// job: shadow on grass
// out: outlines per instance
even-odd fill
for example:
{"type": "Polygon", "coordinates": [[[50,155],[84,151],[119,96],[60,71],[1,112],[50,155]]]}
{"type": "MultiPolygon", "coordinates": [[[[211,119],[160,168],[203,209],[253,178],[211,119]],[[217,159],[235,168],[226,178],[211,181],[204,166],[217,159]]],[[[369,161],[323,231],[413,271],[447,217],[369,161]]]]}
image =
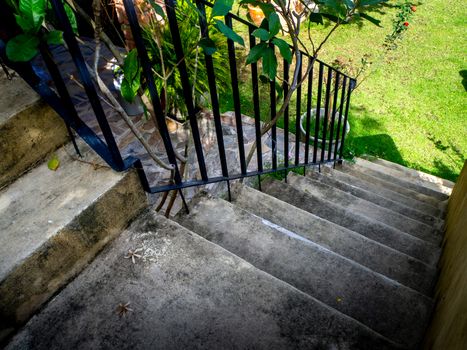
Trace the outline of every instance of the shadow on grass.
{"type": "Polygon", "coordinates": [[[465,91],[467,91],[467,70],[463,70],[459,71],[459,73],[460,77],[461,75],[462,80],[462,84],[464,88],[465,91]]]}
{"type": "Polygon", "coordinates": [[[378,134],[376,135],[362,136],[350,138],[348,143],[344,151],[344,155],[346,158],[350,158],[354,156],[360,156],[364,154],[370,155],[381,158],[403,165],[406,165],[392,138],[387,134],[378,134]]]}

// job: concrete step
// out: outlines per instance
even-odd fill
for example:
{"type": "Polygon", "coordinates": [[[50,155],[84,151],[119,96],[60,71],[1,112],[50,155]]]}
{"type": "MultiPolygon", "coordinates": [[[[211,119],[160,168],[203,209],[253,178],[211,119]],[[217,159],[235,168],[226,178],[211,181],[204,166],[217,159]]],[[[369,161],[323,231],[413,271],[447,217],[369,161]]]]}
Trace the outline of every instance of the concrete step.
{"type": "Polygon", "coordinates": [[[400,183],[402,180],[395,182],[393,182],[391,178],[389,181],[378,173],[370,170],[360,165],[348,162],[344,162],[342,165],[338,165],[335,169],[351,174],[356,177],[391,191],[396,192],[402,195],[422,202],[440,210],[442,216],[446,208],[446,202],[419,192],[415,190],[401,185],[400,183]]]}
{"type": "Polygon", "coordinates": [[[298,189],[291,185],[268,178],[262,182],[262,190],[266,193],[288,203],[341,226],[356,232],[378,242],[422,261],[430,265],[436,265],[440,255],[440,248],[435,245],[382,223],[346,209],[340,206],[307,193],[298,189]]]}
{"type": "Polygon", "coordinates": [[[322,172],[313,171],[307,172],[307,176],[317,179],[322,182],[358,197],[376,204],[418,221],[426,224],[438,230],[443,230],[444,226],[444,220],[424,213],[417,209],[407,206],[405,201],[401,203],[385,197],[381,194],[375,193],[371,187],[362,188],[353,183],[354,177],[347,176],[334,170],[332,167],[324,166],[320,168],[322,172]],[[340,173],[344,176],[339,176],[340,173]]]}
{"type": "Polygon", "coordinates": [[[441,232],[425,224],[378,205],[326,184],[314,178],[301,176],[294,173],[289,173],[288,180],[289,184],[316,197],[333,203],[351,212],[357,213],[395,228],[401,231],[434,244],[439,245],[442,240],[441,232]]]}
{"type": "Polygon", "coordinates": [[[434,282],[437,272],[435,268],[396,250],[383,245],[364,236],[323,219],[287,203],[249,187],[235,184],[232,188],[233,203],[237,206],[307,239],[346,258],[350,259],[374,271],[382,274],[426,295],[431,296],[434,282]]]}
{"type": "Polygon", "coordinates": [[[190,214],[176,217],[186,227],[251,263],[256,267],[294,286],[304,292],[366,325],[382,335],[404,346],[414,347],[420,342],[430,314],[433,303],[431,299],[384,276],[339,255],[287,230],[279,228],[267,221],[221,199],[200,196],[193,201],[190,214]]]}
{"type": "Polygon", "coordinates": [[[360,158],[354,158],[355,164],[364,168],[370,173],[392,183],[396,184],[437,199],[440,201],[448,200],[450,192],[448,193],[443,192],[441,187],[435,189],[428,187],[423,183],[414,180],[408,176],[401,176],[401,173],[392,169],[364,159],[360,158]]]}
{"type": "MultiPolygon", "coordinates": [[[[61,166],[55,171],[51,171],[45,162],[23,176],[0,192],[0,334],[4,337],[13,332],[15,328],[23,323],[56,292],[92,260],[102,247],[126,226],[130,220],[146,206],[147,199],[138,179],[136,172],[116,173],[106,167],[95,166],[84,162],[93,160],[92,154],[88,153],[82,161],[73,159],[70,155],[73,151],[71,146],[67,145],[56,152],[61,166]]],[[[81,148],[85,153],[85,147],[81,144],[81,148]]]]}
{"type": "MultiPolygon", "coordinates": [[[[434,207],[431,205],[393,191],[383,187],[371,181],[374,180],[370,177],[366,180],[358,176],[361,174],[348,172],[347,169],[337,165],[336,168],[332,170],[332,177],[339,181],[347,183],[364,190],[368,191],[392,201],[397,202],[426,214],[426,215],[441,219],[442,215],[442,211],[438,208],[434,207]]],[[[328,175],[330,173],[326,171],[331,168],[323,166],[320,168],[328,175]]]]}
{"type": "Polygon", "coordinates": [[[92,264],[69,285],[12,340],[7,349],[96,349],[100,348],[117,349],[306,349],[393,349],[397,346],[363,325],[289,285],[258,269],[231,253],[163,217],[147,212],[136,221],[99,255],[92,264]],[[129,255],[129,250],[136,251],[133,262],[129,255]],[[124,313],[126,303],[131,310],[124,313]]]}
{"type": "Polygon", "coordinates": [[[366,155],[361,157],[366,160],[381,166],[385,167],[385,171],[394,176],[399,177],[403,174],[405,180],[423,186],[427,187],[435,191],[446,194],[446,195],[450,195],[455,184],[455,183],[445,179],[413,169],[386,160],[371,156],[366,155]]]}
{"type": "Polygon", "coordinates": [[[62,120],[50,107],[40,100],[39,96],[20,78],[16,76],[11,80],[7,79],[5,73],[0,68],[0,155],[0,189],[13,181],[44,158],[48,154],[64,144],[68,138],[66,129],[62,120]]]}

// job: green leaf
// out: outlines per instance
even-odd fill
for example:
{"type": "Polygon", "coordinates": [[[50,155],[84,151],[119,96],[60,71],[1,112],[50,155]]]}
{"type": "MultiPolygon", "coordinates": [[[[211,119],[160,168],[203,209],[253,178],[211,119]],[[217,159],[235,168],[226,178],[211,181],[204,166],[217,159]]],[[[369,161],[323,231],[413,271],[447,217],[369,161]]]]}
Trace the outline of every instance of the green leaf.
{"type": "Polygon", "coordinates": [[[270,16],[272,13],[275,13],[275,9],[273,5],[270,3],[269,3],[260,2],[256,5],[260,7],[264,14],[267,20],[270,16]]]}
{"type": "Polygon", "coordinates": [[[7,43],[6,50],[7,57],[12,61],[17,62],[25,62],[29,61],[36,56],[38,52],[38,48],[40,41],[36,36],[29,34],[20,34],[12,39],[7,43]]]}
{"type": "Polygon", "coordinates": [[[57,155],[55,153],[49,161],[48,161],[47,165],[50,170],[55,171],[57,170],[60,165],[60,160],[59,160],[57,155]]]}
{"type": "Polygon", "coordinates": [[[323,19],[323,18],[322,14],[318,13],[311,12],[308,18],[310,23],[315,23],[323,25],[324,24],[323,19]]]}
{"type": "Polygon", "coordinates": [[[16,22],[23,31],[23,32],[27,33],[31,32],[35,32],[34,22],[27,18],[25,18],[19,15],[15,15],[16,22]]]}
{"type": "Polygon", "coordinates": [[[216,20],[215,27],[223,34],[229,39],[243,46],[245,45],[244,42],[243,38],[236,33],[230,28],[221,21],[220,20],[216,20]]]}
{"type": "Polygon", "coordinates": [[[45,34],[45,36],[44,36],[47,43],[47,44],[52,45],[59,45],[63,43],[63,32],[58,30],[55,30],[45,34]]]}
{"type": "Polygon", "coordinates": [[[380,22],[381,24],[381,21],[376,19],[375,18],[368,15],[364,13],[359,13],[360,17],[361,17],[378,26],[379,27],[381,27],[380,22]]]}
{"type": "Polygon", "coordinates": [[[346,7],[350,10],[354,8],[355,6],[354,2],[351,0],[344,0],[344,3],[346,7]]]}
{"type": "Polygon", "coordinates": [[[129,80],[124,79],[122,82],[120,89],[121,94],[124,99],[129,102],[133,102],[135,97],[136,97],[136,94],[133,89],[131,85],[128,81],[129,80]]]}
{"type": "Polygon", "coordinates": [[[252,48],[249,53],[246,59],[246,64],[250,64],[256,62],[263,56],[264,52],[264,51],[267,47],[267,44],[265,43],[260,43],[252,48]]]}
{"type": "Polygon", "coordinates": [[[278,38],[274,38],[272,41],[272,43],[278,47],[283,58],[290,64],[292,61],[292,52],[291,52],[289,44],[283,40],[278,38]]]}
{"type": "Polygon", "coordinates": [[[278,34],[281,28],[281,25],[279,17],[277,14],[278,13],[272,13],[269,17],[269,32],[270,38],[271,38],[278,34]]]}
{"type": "Polygon", "coordinates": [[[233,4],[234,0],[216,0],[213,7],[211,15],[213,17],[224,16],[231,11],[233,4]]]}
{"type": "Polygon", "coordinates": [[[132,49],[127,55],[124,60],[123,70],[125,79],[129,82],[133,81],[139,73],[140,67],[138,58],[138,54],[136,49],[132,49]]]}
{"type": "Polygon", "coordinates": [[[268,41],[270,38],[270,34],[267,30],[260,28],[255,30],[252,33],[253,36],[260,39],[264,41],[268,41]]]}
{"type": "Polygon", "coordinates": [[[199,45],[203,50],[206,55],[213,55],[217,50],[216,46],[214,42],[214,41],[209,38],[203,38],[199,41],[199,45]]]}
{"type": "Polygon", "coordinates": [[[275,84],[275,88],[277,95],[277,100],[279,100],[283,98],[284,89],[283,88],[281,84],[279,84],[276,80],[275,84]]]}
{"type": "Polygon", "coordinates": [[[162,7],[153,0],[149,0],[150,3],[156,13],[164,19],[166,18],[166,15],[162,7]]]}
{"type": "Polygon", "coordinates": [[[260,82],[263,84],[269,84],[269,78],[266,76],[262,74],[260,74],[259,77],[260,82]]]}
{"type": "Polygon", "coordinates": [[[28,33],[32,31],[37,32],[41,26],[43,22],[45,15],[46,8],[46,4],[45,0],[20,0],[19,3],[20,16],[30,23],[30,27],[33,28],[32,30],[27,32],[28,33]]]}
{"type": "Polygon", "coordinates": [[[361,0],[360,2],[360,6],[368,6],[377,5],[384,2],[387,2],[387,0],[361,0]]]}
{"type": "Polygon", "coordinates": [[[73,31],[76,35],[78,32],[78,25],[74,11],[69,5],[65,3],[64,6],[65,12],[71,25],[73,31]]]}
{"type": "Polygon", "coordinates": [[[277,69],[277,61],[273,48],[269,47],[268,47],[264,50],[263,55],[263,72],[270,80],[274,80],[276,75],[277,69]]]}

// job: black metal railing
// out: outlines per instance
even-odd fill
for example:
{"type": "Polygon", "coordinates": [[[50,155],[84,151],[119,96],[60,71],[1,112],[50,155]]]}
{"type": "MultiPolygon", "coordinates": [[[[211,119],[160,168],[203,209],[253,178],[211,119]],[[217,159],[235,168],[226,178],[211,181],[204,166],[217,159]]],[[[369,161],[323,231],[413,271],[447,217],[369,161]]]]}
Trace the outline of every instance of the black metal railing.
{"type": "MultiPolygon", "coordinates": [[[[226,182],[230,193],[230,180],[276,172],[285,172],[296,168],[342,160],[348,118],[351,93],[356,83],[354,79],[314,57],[302,51],[291,64],[284,60],[282,67],[284,97],[288,94],[291,65],[298,65],[301,72],[310,67],[306,85],[306,96],[302,96],[302,85],[295,92],[295,108],[290,104],[280,119],[283,124],[283,164],[278,154],[278,127],[275,123],[270,131],[272,167],[268,168],[263,160],[262,124],[260,102],[260,83],[258,77],[258,63],[250,64],[254,124],[256,147],[256,167],[247,165],[247,152],[244,138],[242,112],[243,106],[239,88],[236,46],[232,40],[226,38],[239,159],[239,171],[230,172],[222,131],[221,106],[212,56],[205,55],[204,62],[207,73],[211,106],[215,128],[221,176],[209,176],[207,170],[189,76],[184,59],[184,54],[177,19],[177,5],[175,0],[165,0],[167,20],[170,28],[184,94],[184,98],[200,175],[199,179],[184,180],[180,172],[175,151],[169,133],[147,50],[144,41],[136,10],[131,0],[123,1],[149,93],[153,109],[168,161],[173,167],[173,180],[169,183],[159,183],[150,185],[140,160],[132,157],[123,159],[101,103],[96,87],[92,80],[76,37],[72,29],[61,0],[50,0],[60,27],[64,34],[64,40],[73,60],[80,80],[84,88],[102,133],[103,140],[80,119],[59,69],[46,45],[41,46],[41,54],[55,86],[55,90],[50,88],[47,83],[38,78],[29,64],[10,64],[58,113],[70,127],[106,161],[115,171],[122,171],[132,167],[137,169],[143,186],[147,192],[154,193],[176,190],[219,182],[226,182]],[[295,120],[295,151],[289,160],[290,142],[289,134],[292,121],[295,120]],[[305,125],[302,129],[302,104],[304,100],[306,107],[304,118],[305,125]],[[310,130],[313,119],[315,123],[315,130],[310,130]],[[319,120],[323,120],[321,129],[319,120]],[[295,119],[290,113],[295,112],[295,119]]],[[[238,25],[247,26],[250,50],[257,44],[252,32],[258,27],[230,12],[224,19],[224,23],[231,28],[238,25]]],[[[198,20],[202,37],[209,36],[205,15],[207,6],[212,7],[212,3],[202,0],[195,0],[200,15],[198,20]]],[[[276,91],[276,81],[269,81],[269,91],[270,119],[275,118],[278,99],[276,91]]],[[[5,60],[4,45],[0,49],[5,60]]]]}

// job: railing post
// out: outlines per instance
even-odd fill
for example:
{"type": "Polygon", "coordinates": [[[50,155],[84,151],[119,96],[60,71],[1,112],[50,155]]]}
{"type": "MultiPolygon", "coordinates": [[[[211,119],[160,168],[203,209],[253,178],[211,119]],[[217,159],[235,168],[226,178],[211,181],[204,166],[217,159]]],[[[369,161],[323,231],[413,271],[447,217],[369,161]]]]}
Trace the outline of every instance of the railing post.
{"type": "MultiPolygon", "coordinates": [[[[334,148],[334,155],[333,159],[334,161],[337,159],[338,155],[338,150],[340,137],[340,133],[342,121],[344,106],[346,90],[347,82],[347,76],[344,76],[342,87],[340,103],[339,111],[339,115],[337,128],[336,135],[336,140],[334,148]]],[[[345,128],[346,126],[344,124],[343,132],[345,132],[345,128]]]]}
{"type": "Polygon", "coordinates": [[[160,134],[164,144],[169,162],[174,166],[174,180],[176,184],[181,184],[181,178],[176,159],[175,153],[170,138],[165,120],[165,116],[161,106],[159,96],[152,72],[152,67],[150,63],[147,51],[144,44],[141,31],[134,6],[131,0],[123,0],[124,5],[132,33],[141,63],[142,69],[146,79],[150,96],[153,106],[155,117],[155,121],[159,129],[160,134]]]}
{"type": "Polygon", "coordinates": [[[80,78],[90,102],[110,152],[116,168],[123,169],[124,167],[124,163],[102,106],[98,94],[92,81],[83,56],[80,49],[65,11],[64,6],[61,0],[51,0],[53,9],[63,31],[63,36],[78,72],[80,78]]]}
{"type": "Polygon", "coordinates": [[[340,79],[340,74],[337,70],[336,72],[335,85],[334,91],[333,102],[330,128],[330,132],[329,143],[327,160],[329,161],[331,160],[331,156],[333,143],[334,130],[335,122],[335,117],[337,105],[338,94],[340,79]]]}
{"type": "Polygon", "coordinates": [[[354,88],[355,88],[356,82],[354,79],[350,79],[347,97],[345,114],[344,119],[344,125],[343,129],[341,145],[339,157],[339,162],[342,162],[343,156],[343,151],[345,142],[346,130],[346,126],[348,119],[349,110],[350,106],[350,100],[351,94],[354,88]]]}
{"type": "MultiPolygon", "coordinates": [[[[274,170],[277,169],[277,121],[272,125],[271,132],[271,137],[272,163],[272,167],[274,170]]],[[[270,95],[270,116],[272,122],[276,116],[276,90],[275,88],[276,80],[275,78],[269,81],[270,95]]],[[[274,52],[274,45],[271,43],[270,47],[274,52]]]]}
{"type": "MultiPolygon", "coordinates": [[[[295,121],[296,125],[295,130],[295,166],[299,165],[300,159],[300,136],[301,130],[300,126],[301,120],[301,85],[297,86],[296,107],[296,117],[295,121]]],[[[302,53],[298,52],[296,59],[296,63],[298,66],[298,74],[301,78],[302,72],[302,68],[303,62],[302,57],[302,53]]]]}
{"type": "MultiPolygon", "coordinates": [[[[259,93],[258,78],[257,63],[253,62],[251,65],[252,85],[253,93],[254,117],[255,121],[255,131],[257,154],[257,168],[258,172],[263,172],[262,151],[261,124],[260,113],[259,93]]],[[[253,29],[250,25],[249,29],[249,33],[250,49],[256,46],[256,38],[252,35],[253,29]]]]}
{"type": "MultiPolygon", "coordinates": [[[[231,80],[235,116],[236,124],[239,153],[241,172],[244,176],[247,172],[247,169],[245,155],[244,140],[243,131],[241,110],[241,106],[238,82],[238,78],[234,43],[231,39],[227,39],[228,47],[229,61],[231,80]]],[[[232,29],[232,20],[228,13],[225,17],[225,23],[228,27],[232,29]]]]}
{"type": "Polygon", "coordinates": [[[208,177],[204,158],[202,144],[198,126],[196,114],[192,97],[192,91],[187,70],[186,64],[177,21],[175,7],[176,9],[176,0],[165,0],[166,12],[175,52],[177,57],[178,68],[182,85],[184,98],[188,113],[194,144],[199,166],[200,173],[203,180],[207,181],[208,177]]]}
{"type": "Polygon", "coordinates": [[[324,66],[322,62],[319,62],[319,75],[318,84],[317,99],[317,103],[315,117],[315,132],[314,136],[313,155],[313,163],[316,163],[317,161],[318,137],[319,139],[319,125],[321,110],[322,89],[323,79],[323,74],[324,66]]]}
{"type": "MultiPolygon", "coordinates": [[[[222,174],[224,177],[228,177],[228,171],[225,151],[223,135],[219,105],[213,61],[212,55],[205,54],[205,63],[207,71],[208,81],[210,93],[217,139],[219,155],[221,166],[222,174]]],[[[201,33],[204,38],[209,38],[209,33],[206,21],[206,17],[205,6],[200,0],[196,0],[198,8],[200,12],[199,19],[201,33]]],[[[228,186],[230,190],[230,185],[228,185],[228,186]]]]}

